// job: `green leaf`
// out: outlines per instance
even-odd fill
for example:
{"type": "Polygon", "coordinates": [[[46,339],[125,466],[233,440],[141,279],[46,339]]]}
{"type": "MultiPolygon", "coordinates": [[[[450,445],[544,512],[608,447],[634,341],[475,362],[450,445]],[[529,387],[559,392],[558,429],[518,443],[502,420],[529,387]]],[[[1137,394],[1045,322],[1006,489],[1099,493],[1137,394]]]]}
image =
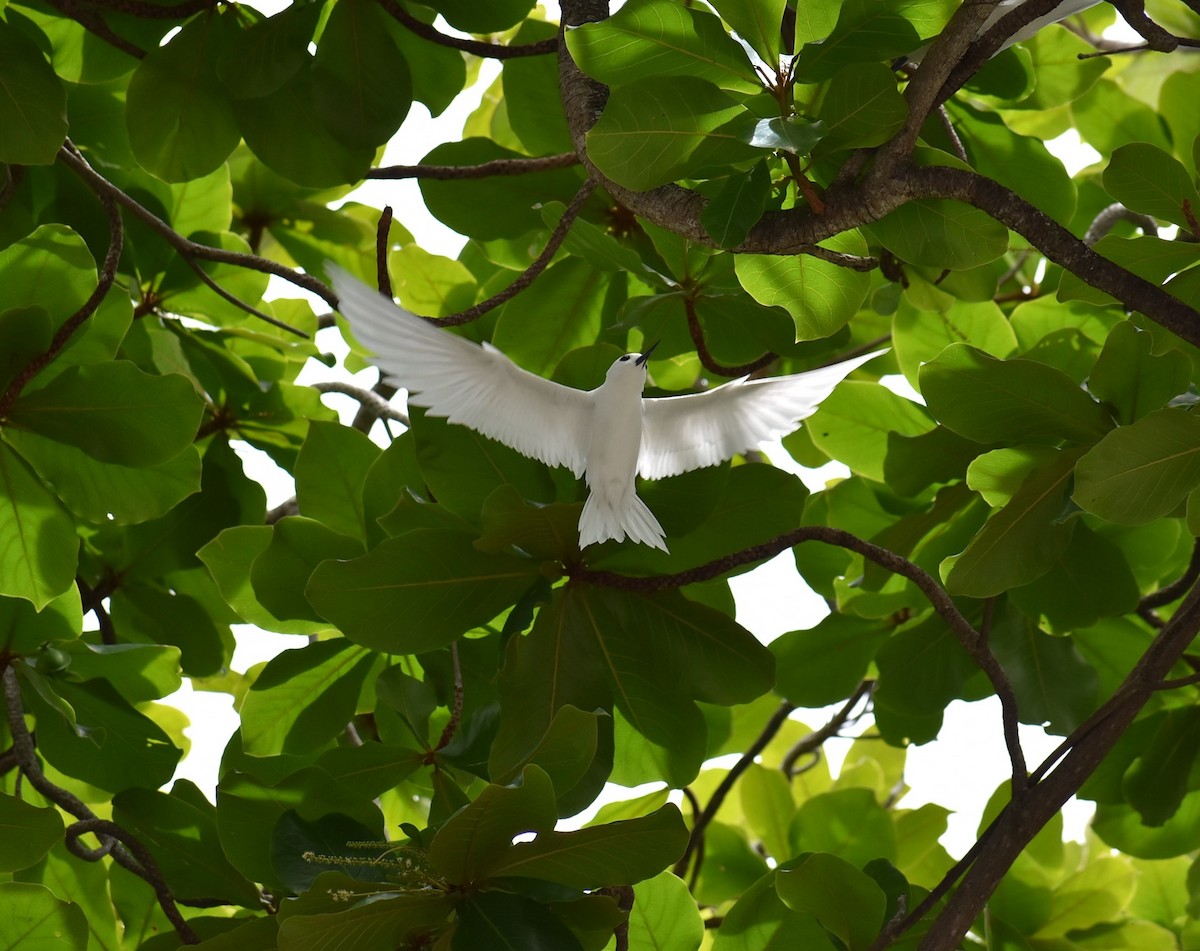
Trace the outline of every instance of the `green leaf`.
{"type": "Polygon", "coordinates": [[[102,677],[112,683],[127,700],[138,703],[160,699],[174,693],[181,685],[179,651],[176,647],[156,644],[90,644],[82,640],[75,640],[62,646],[70,661],[70,673],[82,680],[102,677]]]}
{"type": "Polygon", "coordinates": [[[362,648],[339,639],[316,642],[300,649],[284,651],[268,662],[244,697],[240,710],[243,750],[253,756],[308,753],[319,749],[344,731],[347,723],[353,718],[365,679],[375,660],[375,656],[362,648]]]}
{"type": "Polygon", "coordinates": [[[962,553],[943,562],[941,569],[948,590],[957,595],[992,597],[1010,588],[1029,583],[1047,572],[1070,542],[1075,523],[1061,520],[1074,467],[1080,451],[1063,451],[1029,474],[1005,506],[993,514],[962,553]]]}
{"type": "Polygon", "coordinates": [[[81,908],[73,902],[59,901],[48,888],[39,885],[15,882],[2,882],[0,886],[0,947],[32,951],[87,951],[89,937],[88,922],[81,908]]]}
{"type": "Polygon", "coordinates": [[[886,458],[891,434],[912,436],[931,431],[935,427],[924,408],[876,383],[845,381],[837,386],[805,424],[814,444],[831,458],[846,464],[853,472],[883,483],[886,458]]]}
{"type": "Polygon", "coordinates": [[[794,853],[809,852],[829,852],[853,866],[861,866],[876,858],[895,859],[895,835],[890,814],[878,804],[872,791],[860,788],[833,791],[815,796],[801,804],[792,823],[792,841],[794,853]]]}
{"type": "Polygon", "coordinates": [[[1153,336],[1136,328],[1132,322],[1122,321],[1112,329],[1088,379],[1088,388],[1096,396],[1118,408],[1122,424],[1134,422],[1153,410],[1160,409],[1172,398],[1186,392],[1191,374],[1191,363],[1181,350],[1172,349],[1160,354],[1152,353],[1153,336]]]}
{"type": "Polygon", "coordinates": [[[1050,733],[1067,735],[1094,711],[1097,699],[1097,678],[1095,672],[1079,653],[1070,639],[1050,636],[1041,631],[1034,620],[1009,607],[995,624],[989,641],[996,656],[1009,676],[1016,698],[1022,722],[1045,726],[1050,733]]]}
{"type": "Polygon", "coordinates": [[[0,872],[14,872],[28,867],[38,862],[61,839],[64,827],[60,814],[52,807],[36,807],[18,798],[0,792],[0,830],[4,831],[0,838],[0,872]]]}
{"type": "Polygon", "coordinates": [[[312,421],[296,462],[296,490],[300,511],[306,516],[319,521],[339,533],[366,540],[366,526],[364,520],[363,485],[369,469],[383,453],[364,434],[350,427],[326,421],[312,421]]]}
{"type": "Polygon", "coordinates": [[[1113,430],[1078,462],[1072,498],[1086,511],[1120,524],[1140,524],[1171,513],[1200,481],[1200,418],[1185,410],[1169,408],[1150,413],[1131,425],[1113,430]]]}
{"type": "Polygon", "coordinates": [[[760,86],[742,49],[725,31],[719,20],[701,9],[683,6],[668,0],[635,0],[625,4],[610,17],[598,22],[583,24],[566,32],[567,47],[575,63],[589,76],[613,87],[643,79],[673,76],[689,76],[707,80],[722,88],[740,91],[757,91],[760,86]]]}
{"type": "Polygon", "coordinates": [[[1116,148],[1103,175],[1104,188],[1117,200],[1131,210],[1174,223],[1186,230],[1191,230],[1200,214],[1200,198],[1188,172],[1178,160],[1156,146],[1141,141],[1116,148]]]}
{"type": "Polygon", "coordinates": [[[209,174],[224,162],[240,140],[236,119],[216,70],[226,24],[224,13],[193,18],[167,44],[152,49],[139,64],[129,83],[126,113],[130,143],[140,166],[165,181],[186,181],[209,174]]]}
{"type": "Polygon", "coordinates": [[[1192,791],[1186,795],[1173,815],[1158,827],[1147,826],[1133,807],[1125,804],[1098,803],[1093,828],[1102,841],[1121,852],[1143,859],[1161,859],[1184,855],[1200,847],[1200,791],[1192,791]]]}
{"type": "Polygon", "coordinates": [[[542,878],[573,888],[588,889],[621,884],[635,884],[657,874],[677,860],[683,853],[688,833],[677,807],[669,803],[647,816],[569,832],[541,832],[533,841],[514,844],[488,871],[491,876],[516,876],[542,878]]]}
{"type": "Polygon", "coordinates": [[[918,384],[921,366],[937,357],[948,346],[954,343],[967,343],[995,357],[1006,358],[1019,346],[1012,326],[1000,307],[990,300],[974,303],[955,300],[946,311],[932,311],[917,307],[905,294],[892,320],[892,339],[897,361],[906,377],[914,386],[918,384]]]}
{"type": "MultiPolygon", "coordinates": [[[[371,900],[351,906],[335,905],[326,913],[292,913],[279,926],[279,946],[296,951],[325,951],[332,947],[353,948],[357,951],[393,951],[402,946],[408,932],[429,933],[443,926],[456,903],[454,897],[438,892],[410,892],[399,897],[371,900]]],[[[328,891],[348,888],[346,879],[333,871],[319,876],[305,898],[329,886],[328,891]]],[[[378,891],[378,886],[371,886],[364,893],[364,898],[378,891]]]]}
{"type": "Polygon", "coordinates": [[[772,951],[788,948],[803,948],[807,951],[832,951],[836,947],[829,934],[812,915],[792,910],[780,899],[775,888],[776,872],[771,871],[761,877],[755,884],[745,891],[724,917],[713,944],[713,951],[772,951]]]}
{"type": "Polygon", "coordinates": [[[1162,825],[1176,813],[1190,789],[1190,776],[1200,751],[1199,711],[1194,707],[1166,710],[1158,720],[1154,733],[1124,775],[1122,789],[1130,806],[1136,809],[1145,825],[1153,827],[1162,825]]]}
{"type": "Polygon", "coordinates": [[[981,266],[997,259],[1008,250],[1008,232],[1004,226],[980,210],[962,203],[943,199],[918,199],[906,203],[875,222],[863,226],[863,230],[902,260],[914,265],[958,271],[981,266]]]}
{"type": "Polygon", "coordinates": [[[452,951],[471,951],[482,947],[500,951],[582,951],[582,946],[573,932],[543,904],[521,896],[497,891],[476,893],[457,905],[458,922],[451,945],[452,951]]]}
{"type": "Polygon", "coordinates": [[[643,881],[634,886],[634,904],[629,913],[629,951],[695,951],[700,947],[704,934],[704,925],[700,917],[695,901],[683,880],[670,871],[665,871],[654,877],[643,881]]]}
{"type": "Polygon", "coordinates": [[[222,851],[218,838],[215,809],[190,781],[178,780],[169,794],[148,789],[129,789],[117,795],[113,802],[113,818],[150,850],[176,898],[185,900],[219,898],[251,908],[260,906],[260,897],[255,886],[236,871],[222,851]]]}
{"type": "Polygon", "coordinates": [[[759,119],[744,138],[747,143],[755,148],[775,151],[783,151],[800,156],[808,155],[821,140],[824,134],[824,126],[820,120],[808,120],[798,117],[774,118],[759,119]]]}
{"type": "Polygon", "coordinates": [[[1055,442],[1065,439],[1090,445],[1111,429],[1109,414],[1059,370],[1034,361],[1022,359],[998,360],[975,348],[962,344],[953,344],[920,369],[921,390],[933,415],[949,429],[978,442],[1055,442]]]}
{"type": "MultiPolygon", "coordinates": [[[[795,320],[798,340],[810,340],[828,336],[840,329],[854,316],[865,299],[870,286],[870,276],[811,256],[738,255],[735,260],[735,270],[739,281],[749,294],[762,305],[785,307],[795,320]]],[[[867,244],[857,232],[849,231],[832,238],[821,245],[829,250],[856,255],[866,255],[867,244]]]]}
{"type": "MultiPolygon", "coordinates": [[[[1108,234],[1094,245],[1093,250],[1122,267],[1151,282],[1161,284],[1171,275],[1181,271],[1200,260],[1200,249],[1192,242],[1169,241],[1150,235],[1127,238],[1108,234]]],[[[1090,286],[1079,276],[1071,272],[1065,272],[1060,281],[1057,297],[1060,301],[1079,300],[1099,305],[1114,304],[1114,299],[1104,292],[1090,286]]]]}
{"type": "Polygon", "coordinates": [[[1069,932],[1085,930],[1099,924],[1117,920],[1125,910],[1137,887],[1136,872],[1127,859],[1117,856],[1101,856],[1088,864],[1085,868],[1064,880],[1051,894],[1049,916],[1034,935],[1039,939],[1050,939],[1062,937],[1069,932]]]}
{"type": "Polygon", "coordinates": [[[77,637],[82,629],[82,614],[79,591],[76,586],[71,586],[63,594],[52,600],[39,611],[30,601],[20,598],[0,598],[0,649],[15,655],[32,653],[46,641],[68,641],[77,637]]]}
{"type": "Polygon", "coordinates": [[[594,342],[600,329],[604,295],[601,290],[606,277],[579,259],[567,259],[548,268],[530,288],[501,310],[491,342],[519,365],[539,375],[548,376],[567,352],[594,342]]]}
{"type": "Polygon", "coordinates": [[[301,892],[309,889],[322,871],[337,870],[361,881],[376,881],[383,876],[376,861],[388,851],[382,841],[382,816],[377,813],[368,826],[355,818],[341,813],[328,813],[309,821],[298,810],[287,810],[271,830],[270,855],[275,875],[292,891],[301,892]]]}
{"type": "Polygon", "coordinates": [[[833,703],[849,696],[865,676],[876,652],[891,632],[882,621],[832,613],[811,629],[792,631],[771,642],[770,646],[778,669],[775,691],[799,707],[818,707],[833,703]]]}
{"type": "Polygon", "coordinates": [[[514,838],[525,833],[545,834],[552,830],[557,819],[554,788],[547,774],[535,765],[524,769],[521,784],[513,786],[488,785],[472,802],[455,813],[438,831],[429,847],[429,862],[434,869],[452,883],[466,885],[485,877],[499,863],[503,862],[512,848],[514,838]]]}
{"type": "Polygon", "coordinates": [[[612,89],[602,116],[587,134],[588,157],[606,176],[633,190],[645,190],[685,177],[691,169],[690,159],[704,145],[704,161],[716,165],[751,158],[755,153],[735,131],[721,129],[732,121],[749,116],[742,105],[712,83],[692,76],[646,77],[612,89]]]}
{"type": "Polygon", "coordinates": [[[840,70],[822,86],[814,107],[814,114],[822,123],[824,134],[813,150],[819,155],[842,149],[873,147],[883,144],[900,129],[908,115],[907,105],[897,86],[895,73],[882,63],[853,66],[840,70]]]}
{"type": "Polygon", "coordinates": [[[499,758],[503,748],[494,747],[487,767],[495,783],[510,783],[525,764],[534,764],[549,776],[559,798],[581,780],[597,753],[599,728],[597,713],[582,711],[569,704],[557,710],[546,732],[527,756],[517,763],[506,763],[499,758]]]}
{"type": "Polygon", "coordinates": [[[738,780],[741,805],[749,831],[759,840],[762,850],[779,861],[790,855],[789,826],[795,811],[795,804],[789,780],[782,770],[770,769],[752,762],[738,780]]]}
{"type": "Polygon", "coordinates": [[[181,753],[157,724],[132,706],[105,680],[95,679],[79,684],[60,679],[53,682],[54,696],[74,710],[78,730],[44,699],[31,691],[23,692],[37,719],[39,749],[56,769],[65,774],[111,792],[136,787],[157,788],[170,780],[181,753]]]}
{"type": "Polygon", "coordinates": [[[258,159],[272,171],[299,185],[315,188],[331,188],[363,178],[374,156],[374,148],[344,141],[326,123],[315,103],[316,81],[311,64],[307,64],[274,92],[253,98],[235,100],[232,104],[238,129],[246,144],[258,159]]]}
{"type": "Polygon", "coordinates": [[[73,522],[58,500],[36,477],[21,458],[5,442],[0,442],[0,594],[28,600],[39,610],[71,587],[75,576],[79,543],[73,522]]]}
{"type": "MultiPolygon", "coordinates": [[[[558,86],[558,69],[557,56],[528,56],[509,59],[504,63],[502,77],[505,110],[510,126],[527,150],[533,155],[562,153],[574,149],[563,111],[558,86]]],[[[514,44],[533,43],[553,38],[559,31],[555,24],[533,19],[524,22],[510,42],[514,44]]]]}
{"type": "Polygon", "coordinates": [[[191,446],[203,412],[203,403],[186,377],[174,374],[156,376],[144,372],[128,361],[82,367],[68,367],[43,388],[24,394],[13,406],[9,419],[14,425],[80,449],[99,461],[124,466],[157,466],[167,462],[191,446]]]}
{"type": "Polygon", "coordinates": [[[88,298],[96,286],[97,277],[94,259],[82,238],[69,227],[59,224],[43,224],[27,236],[0,251],[0,273],[3,277],[5,291],[4,312],[23,307],[39,307],[48,312],[55,330],[65,322],[88,298]]]}
{"type": "Polygon", "coordinates": [[[755,50],[769,68],[777,68],[781,45],[782,22],[786,6],[785,0],[715,0],[713,6],[735,33],[755,50]]]}
{"type": "Polygon", "coordinates": [[[21,165],[46,165],[53,162],[67,134],[66,95],[63,84],[36,44],[14,25],[0,19],[0,162],[21,165]]]}
{"type": "Polygon", "coordinates": [[[397,130],[408,112],[412,101],[412,82],[407,64],[391,38],[385,13],[379,5],[368,0],[339,0],[326,20],[313,62],[313,102],[316,115],[333,134],[352,148],[373,147],[383,144],[397,130]]]}
{"type": "Polygon", "coordinates": [[[150,467],[135,467],[103,462],[68,444],[14,429],[7,431],[7,442],[50,484],[64,504],[79,518],[98,524],[134,524],[162,517],[184,499],[200,490],[201,456],[193,445],[166,461],[150,467]]]}
{"type": "Polygon", "coordinates": [[[761,217],[770,196],[770,175],[765,162],[756,163],[746,174],[733,174],[706,205],[701,213],[700,220],[706,231],[720,247],[729,248],[741,243],[754,225],[761,217]]]}
{"type": "Polygon", "coordinates": [[[578,551],[578,521],[582,505],[575,503],[542,505],[525,502],[512,485],[502,485],[487,498],[482,513],[483,532],[474,546],[484,552],[503,553],[515,548],[537,559],[551,559],[565,561],[578,551]]]}
{"type": "Polygon", "coordinates": [[[354,538],[334,532],[321,523],[301,516],[286,516],[274,524],[270,543],[252,563],[250,579],[259,602],[279,618],[319,621],[320,617],[305,596],[305,588],[318,565],[329,559],[346,560],[362,555],[364,546],[354,538]]]}
{"type": "Polygon", "coordinates": [[[242,28],[227,41],[217,63],[217,74],[232,98],[254,98],[275,92],[309,61],[308,45],[312,38],[322,9],[320,3],[287,7],[274,15],[242,28]]]}
{"type": "Polygon", "coordinates": [[[776,888],[779,895],[790,908],[811,914],[853,951],[869,948],[884,923],[886,899],[880,888],[869,876],[841,858],[825,853],[815,853],[789,868],[780,870],[776,875],[776,888]]]}
{"type": "Polygon", "coordinates": [[[516,602],[538,575],[537,563],[528,559],[481,553],[472,546],[470,535],[446,530],[418,529],[383,542],[366,555],[346,562],[324,561],[313,574],[305,593],[320,614],[338,626],[349,639],[372,649],[394,654],[417,653],[442,647],[473,628],[490,621],[506,607],[516,602]]]}
{"type": "Polygon", "coordinates": [[[949,17],[952,6],[938,0],[902,0],[882,6],[869,0],[847,0],[841,6],[835,29],[826,38],[808,42],[800,52],[795,71],[801,82],[814,82],[829,78],[847,65],[875,62],[887,62],[918,49],[924,40],[936,35],[949,17]]]}

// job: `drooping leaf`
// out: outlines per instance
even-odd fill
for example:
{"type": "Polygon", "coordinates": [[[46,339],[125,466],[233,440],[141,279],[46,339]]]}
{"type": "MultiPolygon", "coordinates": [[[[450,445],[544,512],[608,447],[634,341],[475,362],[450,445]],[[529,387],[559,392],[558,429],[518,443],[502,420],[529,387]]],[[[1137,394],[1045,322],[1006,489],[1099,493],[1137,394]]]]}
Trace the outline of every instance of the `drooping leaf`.
{"type": "Polygon", "coordinates": [[[71,587],[75,574],[79,543],[72,520],[59,501],[7,444],[0,441],[0,590],[2,594],[30,601],[38,610],[71,587]]]}
{"type": "Polygon", "coordinates": [[[819,852],[776,874],[776,888],[781,898],[790,908],[811,914],[853,951],[868,948],[882,927],[886,903],[884,893],[869,876],[845,860],[829,854],[819,852]]]}
{"type": "Polygon", "coordinates": [[[22,165],[40,165],[52,163],[67,134],[65,88],[35,43],[14,25],[0,20],[0,162],[22,165]]]}

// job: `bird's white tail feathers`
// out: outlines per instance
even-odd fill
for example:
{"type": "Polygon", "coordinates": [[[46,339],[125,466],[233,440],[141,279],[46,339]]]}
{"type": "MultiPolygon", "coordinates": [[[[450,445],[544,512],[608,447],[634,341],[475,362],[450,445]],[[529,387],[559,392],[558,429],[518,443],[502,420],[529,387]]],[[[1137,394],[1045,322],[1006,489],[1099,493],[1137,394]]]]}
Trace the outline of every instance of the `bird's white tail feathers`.
{"type": "Polygon", "coordinates": [[[594,491],[586,499],[579,522],[580,548],[610,539],[621,540],[627,537],[632,541],[667,551],[664,539],[664,531],[653,513],[635,493],[631,492],[615,499],[594,491]]]}

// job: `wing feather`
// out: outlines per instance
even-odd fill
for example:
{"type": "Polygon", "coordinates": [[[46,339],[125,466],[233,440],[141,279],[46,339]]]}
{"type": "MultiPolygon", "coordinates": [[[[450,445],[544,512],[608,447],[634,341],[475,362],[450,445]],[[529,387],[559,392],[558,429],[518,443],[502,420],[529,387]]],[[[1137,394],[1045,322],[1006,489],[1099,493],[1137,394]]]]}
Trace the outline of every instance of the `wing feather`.
{"type": "Polygon", "coordinates": [[[490,344],[481,346],[435,326],[395,304],[346,272],[329,266],[342,313],[348,319],[356,339],[374,353],[371,361],[398,385],[409,390],[411,402],[427,408],[429,413],[468,427],[548,465],[563,465],[582,477],[585,468],[591,410],[591,394],[544,379],[521,368],[490,344]]]}
{"type": "Polygon", "coordinates": [[[639,475],[653,480],[716,464],[793,431],[852,370],[886,351],[881,350],[822,368],[788,376],[757,380],[739,379],[702,393],[673,397],[644,399],[643,437],[639,461],[639,475]]]}

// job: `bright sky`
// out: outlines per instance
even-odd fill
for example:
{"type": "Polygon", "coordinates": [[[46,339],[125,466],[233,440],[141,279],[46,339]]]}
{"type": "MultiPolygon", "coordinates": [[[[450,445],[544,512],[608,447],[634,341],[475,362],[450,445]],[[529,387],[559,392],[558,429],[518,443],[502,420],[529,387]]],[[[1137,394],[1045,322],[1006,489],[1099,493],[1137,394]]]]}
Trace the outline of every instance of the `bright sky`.
{"type": "MultiPolygon", "coordinates": [[[[994,698],[976,703],[954,702],[947,711],[946,724],[937,742],[909,749],[905,778],[911,790],[900,804],[908,809],[933,801],[954,811],[943,845],[958,857],[974,842],[977,823],[988,797],[1010,771],[1001,733],[998,701],[994,698]]],[[[824,600],[811,591],[797,573],[789,552],[731,581],[739,621],[765,643],[790,630],[812,627],[828,612],[824,600]]],[[[213,799],[220,754],[238,722],[228,694],[194,692],[185,680],[185,687],[165,701],[184,710],[194,724],[186,731],[193,745],[175,777],[191,779],[213,799]]],[[[484,61],[478,82],[437,119],[431,119],[424,106],[415,102],[402,131],[386,148],[383,164],[415,164],[438,143],[459,139],[464,122],[500,71],[497,61],[484,61]]],[[[432,217],[424,207],[416,181],[370,181],[355,191],[350,198],[378,207],[391,204],[398,218],[426,250],[454,258],[465,240],[432,217]]],[[[244,625],[238,629],[233,668],[242,672],[286,649],[303,646],[299,638],[269,633],[244,625]]],[[[291,478],[261,453],[246,447],[241,453],[249,475],[265,484],[271,507],[295,494],[291,478]]],[[[826,480],[847,474],[836,462],[816,470],[801,469],[779,448],[767,450],[773,462],[798,474],[813,490],[822,488],[826,480]]],[[[1049,144],[1073,173],[1098,157],[1072,132],[1049,144]]],[[[309,361],[298,382],[341,379],[369,388],[377,378],[374,369],[350,377],[344,370],[309,361]]],[[[1021,734],[1028,762],[1035,765],[1058,744],[1058,738],[1048,737],[1040,728],[1022,727],[1021,734]]],[[[1067,835],[1080,839],[1092,805],[1072,800],[1065,811],[1067,835]]],[[[348,424],[358,406],[351,398],[332,394],[324,398],[348,424]]],[[[337,330],[327,330],[317,339],[321,349],[343,356],[346,350],[337,330]]],[[[850,740],[834,740],[824,747],[833,769],[839,768],[850,740]]],[[[802,711],[804,723],[819,727],[836,708],[821,711],[802,711]]],[[[275,278],[268,296],[296,297],[297,289],[275,278]]],[[[268,14],[287,5],[283,0],[259,0],[252,5],[268,14]]],[[[617,787],[611,789],[612,798],[625,798],[629,793],[617,787]]],[[[897,392],[914,397],[898,377],[897,392]]],[[[558,19],[557,4],[553,4],[548,18],[558,19]]],[[[869,722],[858,728],[869,732],[869,722]]]]}

